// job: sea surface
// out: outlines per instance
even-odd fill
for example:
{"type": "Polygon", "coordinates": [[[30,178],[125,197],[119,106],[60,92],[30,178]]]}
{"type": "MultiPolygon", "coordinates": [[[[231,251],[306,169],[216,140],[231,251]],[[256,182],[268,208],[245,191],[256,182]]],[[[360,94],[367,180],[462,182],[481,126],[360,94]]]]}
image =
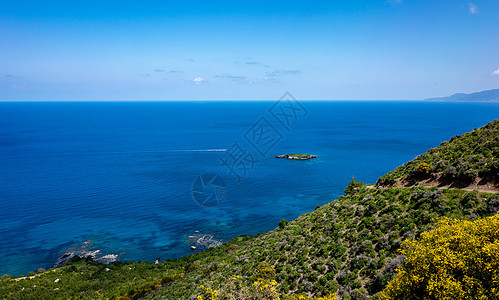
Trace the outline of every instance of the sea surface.
{"type": "Polygon", "coordinates": [[[455,135],[477,128],[499,117],[499,103],[412,102],[384,101],[275,103],[271,102],[88,102],[0,103],[0,274],[20,275],[37,269],[52,267],[62,252],[86,242],[103,253],[118,254],[121,261],[133,261],[175,258],[191,253],[189,236],[211,234],[215,239],[225,241],[242,234],[250,235],[273,230],[281,219],[291,220],[337,198],[353,176],[367,183],[375,183],[380,176],[455,135]],[[308,161],[292,161],[273,157],[284,153],[304,153],[317,155],[316,159],[308,161]]]}

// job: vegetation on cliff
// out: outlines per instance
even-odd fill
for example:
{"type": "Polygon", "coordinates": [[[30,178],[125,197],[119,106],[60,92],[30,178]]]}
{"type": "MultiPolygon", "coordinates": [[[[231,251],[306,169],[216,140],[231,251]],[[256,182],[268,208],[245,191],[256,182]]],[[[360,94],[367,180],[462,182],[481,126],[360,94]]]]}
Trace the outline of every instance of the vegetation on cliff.
{"type": "Polygon", "coordinates": [[[474,183],[478,186],[487,184],[498,185],[499,161],[499,120],[495,120],[480,128],[464,134],[461,136],[456,136],[452,138],[447,142],[443,142],[439,147],[432,149],[409,162],[401,166],[381,177],[378,181],[378,185],[393,185],[398,181],[405,185],[413,185],[422,180],[434,180],[440,185],[449,185],[452,187],[465,187],[474,183]]]}
{"type": "Polygon", "coordinates": [[[362,299],[378,294],[394,276],[395,269],[403,264],[404,256],[397,251],[405,239],[418,237],[433,226],[433,220],[442,216],[457,218],[472,218],[494,214],[497,210],[498,195],[458,190],[442,190],[422,188],[385,188],[377,189],[363,185],[350,194],[341,197],[337,200],[306,214],[287,224],[284,228],[249,239],[241,246],[231,246],[224,256],[195,262],[196,265],[203,266],[155,293],[150,297],[164,296],[168,299],[188,299],[190,295],[199,294],[199,286],[208,285],[219,292],[219,299],[230,299],[235,290],[231,279],[239,275],[237,284],[248,287],[260,280],[276,280],[275,290],[283,295],[324,296],[334,293],[345,299],[353,298],[362,299]]]}
{"type": "MultiPolygon", "coordinates": [[[[451,167],[456,168],[456,174],[469,174],[495,182],[497,175],[498,120],[479,129],[451,140],[380,178],[377,186],[364,184],[352,178],[343,195],[336,200],[289,222],[282,220],[274,231],[258,235],[237,237],[221,246],[178,259],[155,264],[145,262],[101,264],[86,260],[73,259],[63,266],[20,280],[4,275],[0,280],[0,298],[50,299],[84,298],[137,299],[141,298],[160,299],[363,299],[383,297],[390,299],[403,298],[415,289],[423,296],[422,290],[432,291],[433,284],[448,283],[447,287],[470,284],[479,291],[486,289],[498,292],[499,282],[496,271],[488,271],[487,266],[497,269],[499,236],[493,234],[499,208],[499,194],[450,188],[441,189],[418,186],[418,182],[436,174],[448,172],[451,167]],[[396,180],[410,180],[411,187],[395,186],[396,180]],[[438,170],[435,165],[444,165],[438,170]]],[[[460,181],[462,176],[448,177],[460,181]]],[[[432,294],[431,298],[440,299],[432,294]]]]}

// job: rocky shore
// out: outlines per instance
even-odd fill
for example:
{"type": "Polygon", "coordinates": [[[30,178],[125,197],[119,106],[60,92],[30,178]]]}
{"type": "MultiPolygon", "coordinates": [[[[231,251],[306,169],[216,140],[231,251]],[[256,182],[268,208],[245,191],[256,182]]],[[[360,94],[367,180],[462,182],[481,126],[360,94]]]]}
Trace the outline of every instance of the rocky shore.
{"type": "Polygon", "coordinates": [[[207,234],[195,233],[195,234],[188,236],[189,242],[190,245],[192,250],[194,250],[198,248],[202,248],[206,249],[220,246],[223,242],[222,240],[216,239],[215,238],[212,234],[207,234]]]}
{"type": "Polygon", "coordinates": [[[90,258],[94,261],[103,263],[108,264],[117,261],[119,256],[116,254],[102,254],[101,250],[93,248],[90,241],[86,241],[81,244],[76,245],[66,250],[58,256],[54,267],[58,267],[64,265],[64,261],[65,262],[76,256],[86,258],[84,257],[90,258]]]}

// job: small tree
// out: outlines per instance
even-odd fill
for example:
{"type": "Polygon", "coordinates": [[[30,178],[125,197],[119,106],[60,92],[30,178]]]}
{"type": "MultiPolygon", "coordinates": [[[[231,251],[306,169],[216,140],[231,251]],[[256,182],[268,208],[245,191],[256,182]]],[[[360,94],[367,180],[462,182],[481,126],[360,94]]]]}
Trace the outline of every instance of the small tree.
{"type": "Polygon", "coordinates": [[[347,194],[351,194],[355,189],[356,188],[361,187],[365,184],[364,183],[360,181],[356,181],[354,176],[352,176],[352,178],[348,185],[345,189],[344,193],[347,194]]]}
{"type": "Polygon", "coordinates": [[[288,221],[284,219],[282,219],[279,223],[279,228],[284,229],[285,227],[288,223],[288,221]]]}

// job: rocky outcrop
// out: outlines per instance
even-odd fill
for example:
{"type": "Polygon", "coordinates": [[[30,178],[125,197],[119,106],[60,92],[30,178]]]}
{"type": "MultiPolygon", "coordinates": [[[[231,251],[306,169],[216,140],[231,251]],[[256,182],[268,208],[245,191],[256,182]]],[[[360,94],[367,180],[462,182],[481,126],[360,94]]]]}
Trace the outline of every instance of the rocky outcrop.
{"type": "Polygon", "coordinates": [[[223,242],[222,240],[216,239],[215,239],[213,235],[209,234],[205,234],[195,233],[195,234],[188,236],[190,245],[191,245],[191,250],[195,250],[200,247],[205,249],[220,246],[223,242]]]}
{"type": "Polygon", "coordinates": [[[284,158],[294,160],[309,160],[317,157],[315,156],[317,155],[301,154],[284,154],[282,155],[278,155],[274,157],[277,158],[284,158]]]}
{"type": "Polygon", "coordinates": [[[76,256],[84,258],[90,258],[94,261],[103,263],[108,264],[117,261],[119,256],[115,254],[103,254],[100,249],[96,249],[92,246],[90,241],[86,241],[80,244],[70,247],[60,254],[55,263],[54,267],[58,267],[64,265],[64,261],[65,262],[76,256]]]}

